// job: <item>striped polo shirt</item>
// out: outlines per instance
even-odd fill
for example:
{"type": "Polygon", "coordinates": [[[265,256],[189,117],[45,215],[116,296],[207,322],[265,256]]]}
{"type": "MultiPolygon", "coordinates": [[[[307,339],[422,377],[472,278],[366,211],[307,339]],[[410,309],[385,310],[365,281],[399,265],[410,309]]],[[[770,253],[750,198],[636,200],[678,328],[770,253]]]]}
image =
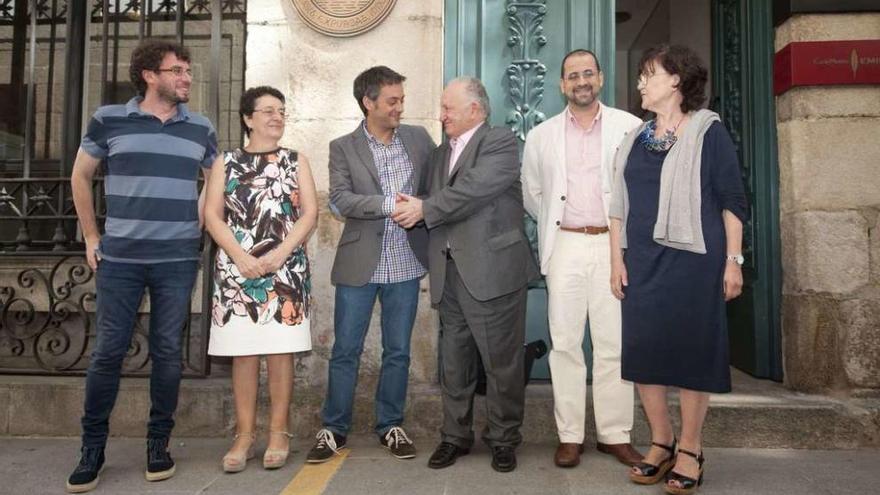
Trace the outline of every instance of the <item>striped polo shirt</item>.
{"type": "Polygon", "coordinates": [[[185,104],[178,103],[176,115],[164,123],[156,117],[141,110],[139,104],[144,98],[137,96],[124,105],[110,105],[99,108],[92,117],[81,143],[82,149],[93,157],[104,160],[103,170],[106,213],[105,231],[98,250],[101,257],[114,262],[139,263],[157,263],[198,259],[201,233],[198,223],[198,198],[197,183],[200,167],[209,168],[217,153],[216,132],[207,117],[189,111],[185,104]]]}

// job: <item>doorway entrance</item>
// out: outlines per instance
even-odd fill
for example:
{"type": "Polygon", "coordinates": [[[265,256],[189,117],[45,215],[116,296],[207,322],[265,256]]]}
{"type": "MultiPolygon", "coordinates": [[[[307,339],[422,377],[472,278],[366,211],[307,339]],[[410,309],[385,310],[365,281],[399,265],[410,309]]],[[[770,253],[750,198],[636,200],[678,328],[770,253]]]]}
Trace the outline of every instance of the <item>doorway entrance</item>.
{"type": "MultiPolygon", "coordinates": [[[[719,113],[737,145],[752,214],[744,230],[746,263],[744,267],[744,294],[728,306],[731,346],[731,364],[753,375],[778,380],[782,379],[779,314],[781,287],[775,121],[771,71],[773,50],[772,3],[755,0],[716,0],[697,2],[682,0],[446,0],[445,6],[445,80],[464,75],[478,76],[487,87],[492,105],[491,125],[511,127],[522,141],[534,126],[564,109],[564,99],[559,92],[556,78],[563,55],[574,48],[590,48],[598,55],[605,73],[606,84],[601,94],[602,102],[643,116],[635,86],[638,59],[646,48],[662,42],[682,44],[693,47],[710,66],[709,107],[719,113]]],[[[541,339],[550,343],[546,311],[546,289],[540,282],[529,290],[527,341],[541,339]]],[[[548,359],[542,358],[532,368],[532,378],[549,379],[548,359]]],[[[589,357],[589,338],[585,338],[585,351],[589,357]]]]}

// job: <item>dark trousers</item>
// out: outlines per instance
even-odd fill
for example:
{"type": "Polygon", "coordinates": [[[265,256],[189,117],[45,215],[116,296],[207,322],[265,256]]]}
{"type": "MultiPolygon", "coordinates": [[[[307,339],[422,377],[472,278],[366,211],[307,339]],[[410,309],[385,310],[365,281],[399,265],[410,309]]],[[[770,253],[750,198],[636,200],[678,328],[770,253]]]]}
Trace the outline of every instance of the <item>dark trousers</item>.
{"type": "Polygon", "coordinates": [[[481,438],[490,446],[517,446],[521,441],[520,429],[524,410],[524,345],[526,302],[526,286],[512,293],[486,301],[476,301],[463,284],[453,260],[448,260],[443,294],[439,307],[441,326],[440,344],[441,352],[441,382],[444,418],[441,433],[442,440],[468,449],[475,441],[472,426],[474,396],[478,380],[479,358],[483,363],[486,373],[487,426],[481,438]]]}
{"type": "Polygon", "coordinates": [[[88,447],[102,447],[106,444],[109,428],[109,419],[118,393],[122,364],[130,346],[138,310],[145,290],[149,291],[151,308],[148,341],[151,364],[150,387],[151,406],[148,425],[148,438],[169,437],[174,425],[173,416],[177,406],[181,369],[181,343],[182,331],[189,314],[189,302],[198,266],[197,261],[187,261],[150,264],[118,263],[102,259],[96,274],[97,320],[96,340],[87,374],[84,406],[82,443],[88,447]]]}

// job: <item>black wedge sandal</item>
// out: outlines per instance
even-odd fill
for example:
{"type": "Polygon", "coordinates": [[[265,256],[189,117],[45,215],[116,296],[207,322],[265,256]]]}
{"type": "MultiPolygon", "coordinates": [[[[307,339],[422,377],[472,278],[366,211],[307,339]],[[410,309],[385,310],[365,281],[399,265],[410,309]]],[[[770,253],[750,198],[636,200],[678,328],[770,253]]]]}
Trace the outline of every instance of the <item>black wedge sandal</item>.
{"type": "Polygon", "coordinates": [[[675,461],[676,441],[674,438],[672,446],[668,446],[654,442],[651,445],[659,447],[669,452],[669,456],[657,465],[641,462],[634,465],[633,467],[638,470],[640,474],[630,471],[630,479],[635,483],[645,485],[650,485],[658,483],[670,470],[674,465],[675,461]]]}
{"type": "Polygon", "coordinates": [[[692,457],[697,460],[699,468],[699,475],[697,479],[691,478],[672,471],[668,472],[665,488],[666,493],[674,495],[689,495],[695,493],[703,481],[703,465],[705,460],[701,451],[699,455],[684,449],[679,449],[678,452],[692,457]],[[673,486],[668,483],[673,480],[678,481],[680,487],[673,486]]]}

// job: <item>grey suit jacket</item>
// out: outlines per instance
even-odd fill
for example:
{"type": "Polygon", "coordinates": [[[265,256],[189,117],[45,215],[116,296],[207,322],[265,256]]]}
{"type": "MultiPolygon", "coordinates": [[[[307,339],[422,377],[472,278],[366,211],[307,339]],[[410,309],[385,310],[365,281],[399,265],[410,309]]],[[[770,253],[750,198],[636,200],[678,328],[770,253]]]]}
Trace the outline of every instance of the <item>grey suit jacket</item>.
{"type": "MultiPolygon", "coordinates": [[[[329,147],[330,202],[346,220],[331,272],[331,283],[362,287],[369,282],[377,266],[381,252],[385,218],[381,211],[384,198],[378,172],[361,123],[353,132],[333,140],[329,147]]],[[[424,195],[427,187],[427,172],[428,158],[435,145],[425,129],[419,126],[400,125],[398,132],[413,167],[413,181],[412,190],[415,195],[424,195]]],[[[408,231],[408,238],[414,253],[423,266],[427,266],[426,248],[427,244],[427,232],[423,225],[408,231]]]]}
{"type": "Polygon", "coordinates": [[[445,280],[447,246],[465,285],[472,296],[479,301],[485,301],[516,291],[538,276],[538,271],[533,259],[523,227],[524,213],[517,140],[509,129],[492,127],[484,123],[475,133],[462,152],[451,174],[447,173],[450,150],[448,143],[441,144],[431,155],[431,179],[429,183],[429,196],[423,203],[424,220],[429,230],[429,263],[432,303],[437,305],[442,297],[445,280]]]}

